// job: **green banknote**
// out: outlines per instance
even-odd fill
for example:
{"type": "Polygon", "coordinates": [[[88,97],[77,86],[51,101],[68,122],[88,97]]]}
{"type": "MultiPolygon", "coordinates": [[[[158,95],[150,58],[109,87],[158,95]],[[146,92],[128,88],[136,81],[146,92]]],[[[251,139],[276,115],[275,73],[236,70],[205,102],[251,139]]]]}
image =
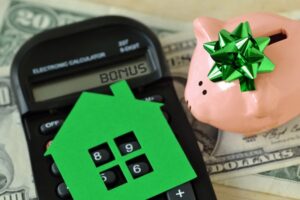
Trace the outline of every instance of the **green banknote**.
{"type": "Polygon", "coordinates": [[[97,16],[108,15],[121,15],[131,17],[141,21],[147,25],[161,38],[184,30],[191,29],[191,25],[188,23],[163,19],[134,12],[118,8],[87,3],[83,1],[65,1],[57,0],[43,1],[33,0],[29,1],[19,0],[0,0],[0,7],[2,14],[2,26],[0,30],[0,74],[7,74],[12,63],[13,58],[21,46],[23,44],[32,36],[42,31],[56,27],[73,23],[97,16]]]}

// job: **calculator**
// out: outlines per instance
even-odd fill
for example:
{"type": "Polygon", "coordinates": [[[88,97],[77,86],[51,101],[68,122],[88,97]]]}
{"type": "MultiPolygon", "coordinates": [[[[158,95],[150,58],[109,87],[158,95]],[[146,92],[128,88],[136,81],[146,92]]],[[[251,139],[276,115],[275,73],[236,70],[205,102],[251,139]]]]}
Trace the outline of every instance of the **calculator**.
{"type": "MultiPolygon", "coordinates": [[[[24,45],[17,54],[13,62],[11,74],[12,84],[16,95],[29,150],[38,198],[44,200],[69,200],[73,199],[54,160],[50,157],[43,156],[83,91],[112,95],[110,86],[121,80],[126,80],[136,98],[145,101],[163,103],[161,110],[165,117],[186,157],[196,174],[194,179],[174,187],[166,191],[161,191],[149,199],[158,200],[212,200],[216,199],[203,159],[191,127],[177,97],[168,68],[165,61],[161,46],[157,38],[148,27],[132,19],[119,16],[105,16],[46,31],[35,36],[24,45]]],[[[142,148],[134,132],[130,132],[115,140],[122,155],[134,150],[142,148]]],[[[101,173],[103,181],[107,184],[107,193],[117,187],[122,187],[124,177],[119,167],[101,173]]],[[[146,156],[140,156],[127,163],[134,178],[152,171],[151,164],[146,156]],[[139,168],[135,168],[136,163],[140,163],[139,168]]],[[[114,154],[106,144],[89,149],[96,166],[103,163],[97,163],[97,155],[102,152],[109,161],[114,154]]],[[[82,182],[82,188],[87,183],[82,182]]],[[[161,138],[152,138],[158,140],[161,138]]]]}

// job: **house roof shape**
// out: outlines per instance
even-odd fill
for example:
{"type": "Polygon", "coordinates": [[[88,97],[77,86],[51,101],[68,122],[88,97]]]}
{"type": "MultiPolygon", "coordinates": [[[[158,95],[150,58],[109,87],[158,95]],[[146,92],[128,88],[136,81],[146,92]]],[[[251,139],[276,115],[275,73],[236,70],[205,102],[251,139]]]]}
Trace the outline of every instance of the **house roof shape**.
{"type": "Polygon", "coordinates": [[[178,142],[173,132],[160,109],[163,104],[154,102],[148,102],[136,99],[125,80],[111,85],[111,90],[115,96],[84,92],[79,99],[70,113],[62,127],[47,150],[45,156],[51,155],[60,171],[65,182],[75,200],[96,200],[100,197],[105,200],[126,199],[147,199],[191,180],[196,177],[196,175],[178,142]],[[131,175],[126,162],[140,155],[146,155],[153,169],[150,174],[134,179],[131,175]],[[101,178],[100,173],[119,165],[126,178],[127,183],[108,191],[105,185],[101,178]],[[122,156],[115,142],[116,138],[121,136],[129,132],[134,132],[141,146],[141,149],[125,156],[122,156]],[[105,143],[107,143],[114,155],[114,160],[104,165],[96,167],[89,153],[89,149],[105,143]]]}

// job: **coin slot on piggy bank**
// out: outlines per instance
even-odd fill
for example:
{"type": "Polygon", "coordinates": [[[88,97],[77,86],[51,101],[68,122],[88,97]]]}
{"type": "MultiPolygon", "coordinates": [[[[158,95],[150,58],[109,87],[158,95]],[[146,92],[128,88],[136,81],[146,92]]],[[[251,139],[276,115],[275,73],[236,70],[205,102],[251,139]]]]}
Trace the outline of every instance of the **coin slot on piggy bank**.
{"type": "Polygon", "coordinates": [[[279,42],[288,38],[288,37],[285,30],[281,29],[280,31],[276,32],[276,33],[269,36],[270,37],[270,41],[269,45],[279,42]]]}

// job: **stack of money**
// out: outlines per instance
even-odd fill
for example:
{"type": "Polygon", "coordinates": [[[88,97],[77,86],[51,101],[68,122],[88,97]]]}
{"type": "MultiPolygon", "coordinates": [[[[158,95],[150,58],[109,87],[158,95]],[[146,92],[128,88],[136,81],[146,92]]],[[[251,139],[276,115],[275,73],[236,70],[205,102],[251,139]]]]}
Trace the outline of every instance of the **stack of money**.
{"type": "MultiPolygon", "coordinates": [[[[60,0],[39,1],[35,0],[0,0],[0,200],[13,199],[20,200],[37,199],[25,138],[16,104],[13,97],[9,79],[10,67],[14,56],[24,42],[34,35],[44,30],[72,23],[97,16],[106,15],[122,15],[132,17],[145,23],[158,35],[161,40],[167,61],[173,77],[178,96],[182,102],[192,126],[212,180],[217,183],[255,191],[265,192],[292,198],[300,199],[300,118],[295,119],[283,126],[253,137],[246,137],[233,133],[224,132],[215,128],[197,121],[193,117],[185,106],[183,92],[187,78],[188,68],[196,42],[192,30],[191,23],[161,19],[130,11],[113,7],[89,4],[82,1],[64,1],[63,5],[60,0]]],[[[294,12],[290,16],[300,19],[300,14],[294,12]]]]}

